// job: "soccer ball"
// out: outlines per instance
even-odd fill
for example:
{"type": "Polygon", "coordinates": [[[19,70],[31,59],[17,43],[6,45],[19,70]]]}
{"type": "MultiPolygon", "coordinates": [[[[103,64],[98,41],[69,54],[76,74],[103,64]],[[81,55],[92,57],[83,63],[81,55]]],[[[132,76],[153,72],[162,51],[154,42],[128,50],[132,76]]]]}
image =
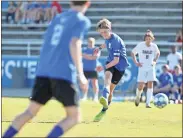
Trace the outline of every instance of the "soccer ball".
{"type": "Polygon", "coordinates": [[[161,93],[157,94],[156,94],[154,98],[154,105],[159,108],[165,108],[163,107],[167,106],[168,102],[169,102],[168,98],[165,94],[161,93]]]}

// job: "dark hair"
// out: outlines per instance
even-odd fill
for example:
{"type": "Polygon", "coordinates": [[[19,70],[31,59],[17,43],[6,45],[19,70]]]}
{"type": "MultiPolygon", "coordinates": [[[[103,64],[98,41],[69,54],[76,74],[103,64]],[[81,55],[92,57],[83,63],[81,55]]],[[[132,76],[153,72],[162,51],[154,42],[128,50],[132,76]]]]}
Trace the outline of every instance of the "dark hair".
{"type": "Polygon", "coordinates": [[[90,0],[86,0],[80,1],[74,0],[70,2],[72,3],[72,4],[76,6],[81,6],[85,4],[85,3],[89,1],[90,0]]]}

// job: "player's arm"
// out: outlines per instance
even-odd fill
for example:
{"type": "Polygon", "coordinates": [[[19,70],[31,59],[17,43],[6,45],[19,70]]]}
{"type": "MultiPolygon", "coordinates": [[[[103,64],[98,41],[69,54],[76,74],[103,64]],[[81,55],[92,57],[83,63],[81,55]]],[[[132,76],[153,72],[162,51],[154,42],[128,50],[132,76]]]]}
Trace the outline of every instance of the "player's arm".
{"type": "Polygon", "coordinates": [[[111,62],[106,65],[105,66],[106,70],[107,69],[114,66],[119,63],[119,57],[114,57],[114,58],[111,62]]]}
{"type": "Polygon", "coordinates": [[[158,47],[157,46],[156,44],[155,47],[155,52],[156,54],[154,59],[153,60],[153,65],[156,64],[157,61],[160,55],[160,51],[158,47]]]}
{"type": "Polygon", "coordinates": [[[179,61],[178,59],[179,63],[179,64],[182,68],[182,55],[180,54],[179,57],[179,61]]]}
{"type": "Polygon", "coordinates": [[[90,60],[90,55],[83,53],[82,55],[84,59],[90,60]]]}
{"type": "Polygon", "coordinates": [[[155,93],[160,92],[165,92],[170,91],[171,85],[169,84],[163,87],[159,88],[158,88],[154,90],[155,93]]]}
{"type": "Polygon", "coordinates": [[[137,55],[139,50],[139,46],[138,45],[132,50],[131,55],[132,59],[135,64],[140,67],[143,65],[137,61],[136,56],[137,55]]]}
{"type": "Polygon", "coordinates": [[[96,55],[83,54],[83,57],[86,59],[91,60],[95,60],[100,57],[101,53],[100,50],[97,55],[96,55]]]}
{"type": "Polygon", "coordinates": [[[99,54],[100,54],[102,49],[106,48],[106,46],[107,45],[103,44],[99,47],[95,48],[93,55],[95,56],[99,54]]]}
{"type": "Polygon", "coordinates": [[[73,61],[76,67],[78,74],[79,75],[81,75],[79,76],[83,75],[83,71],[82,56],[82,51],[81,49],[82,43],[81,39],[77,38],[72,38],[70,46],[70,50],[72,58],[73,61]]]}

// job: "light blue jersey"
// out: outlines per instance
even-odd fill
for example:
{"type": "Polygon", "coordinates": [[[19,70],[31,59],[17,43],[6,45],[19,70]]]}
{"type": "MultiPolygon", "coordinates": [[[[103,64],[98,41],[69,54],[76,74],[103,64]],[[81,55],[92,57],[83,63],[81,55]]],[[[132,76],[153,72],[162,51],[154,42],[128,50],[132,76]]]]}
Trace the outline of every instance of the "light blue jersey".
{"type": "Polygon", "coordinates": [[[75,83],[76,81],[76,69],[74,64],[73,63],[70,52],[70,45],[72,38],[77,38],[82,39],[84,38],[84,34],[88,31],[91,25],[91,23],[89,19],[85,16],[82,13],[71,10],[68,11],[61,14],[58,14],[52,21],[48,27],[44,36],[44,40],[41,51],[40,55],[40,59],[38,65],[36,75],[42,77],[47,77],[51,78],[67,80],[71,83],[75,83]]]}
{"type": "Polygon", "coordinates": [[[119,62],[116,66],[115,64],[115,68],[119,70],[120,71],[124,71],[129,65],[127,58],[126,52],[126,48],[124,43],[123,41],[117,34],[113,33],[112,32],[111,38],[107,40],[105,40],[105,42],[108,52],[109,55],[107,59],[107,62],[111,62],[114,58],[115,57],[119,57],[119,62]]]}

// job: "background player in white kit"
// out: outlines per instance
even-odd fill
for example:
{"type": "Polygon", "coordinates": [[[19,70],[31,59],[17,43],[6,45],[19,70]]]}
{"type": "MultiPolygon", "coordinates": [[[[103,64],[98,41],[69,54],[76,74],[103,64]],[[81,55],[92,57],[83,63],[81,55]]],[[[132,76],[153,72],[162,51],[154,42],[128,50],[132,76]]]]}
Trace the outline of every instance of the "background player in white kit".
{"type": "Polygon", "coordinates": [[[147,89],[146,102],[146,106],[147,108],[151,108],[150,106],[150,102],[152,97],[153,89],[153,80],[154,82],[156,78],[155,69],[156,62],[160,55],[160,52],[156,44],[152,43],[153,39],[154,41],[154,36],[152,32],[153,31],[148,30],[147,31],[144,37],[144,41],[139,43],[132,51],[131,55],[135,64],[139,67],[138,74],[138,87],[136,91],[136,96],[135,105],[138,106],[140,102],[140,98],[144,88],[144,87],[147,82],[147,89]],[[137,62],[136,56],[138,54],[139,59],[137,62]]]}

